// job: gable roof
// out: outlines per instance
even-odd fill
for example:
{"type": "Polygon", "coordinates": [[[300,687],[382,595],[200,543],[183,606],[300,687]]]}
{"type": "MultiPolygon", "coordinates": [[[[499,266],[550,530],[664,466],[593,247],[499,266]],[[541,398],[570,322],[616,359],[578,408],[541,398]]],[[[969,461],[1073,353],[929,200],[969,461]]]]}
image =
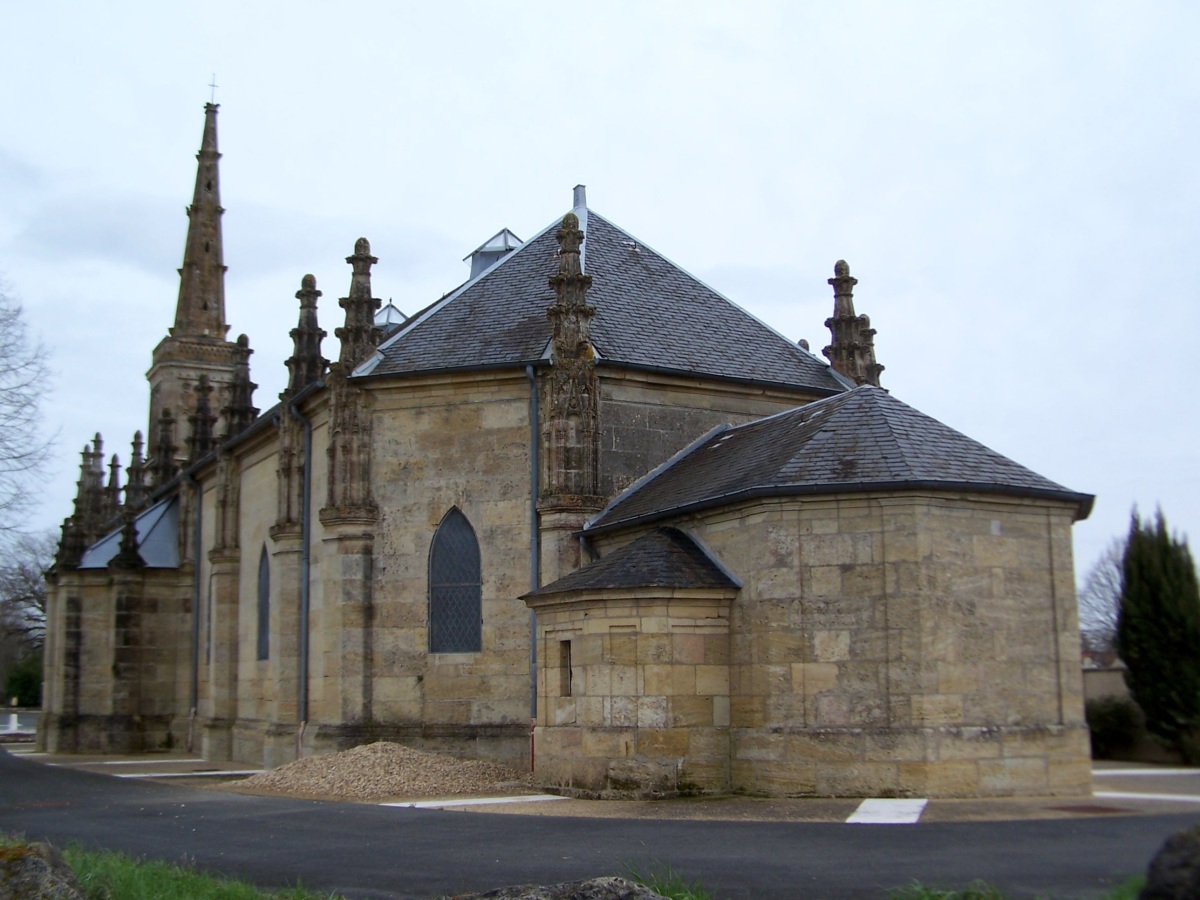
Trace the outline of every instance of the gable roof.
{"type": "MultiPolygon", "coordinates": [[[[139,553],[148,568],[175,568],[179,567],[178,548],[178,496],[172,496],[155,503],[136,516],[135,523],[139,553]]],[[[78,569],[103,569],[116,556],[120,549],[121,529],[109,533],[87,549],[79,561],[78,569]]]]}
{"type": "Polygon", "coordinates": [[[736,589],[741,587],[691,537],[676,528],[665,527],[656,529],[606,556],[524,596],[533,597],[575,591],[654,587],[665,588],[721,588],[736,589]]]}
{"type": "MultiPolygon", "coordinates": [[[[594,211],[578,209],[586,236],[583,247],[585,271],[594,277],[586,299],[597,310],[590,332],[600,365],[613,365],[806,388],[821,394],[834,394],[846,388],[825,364],[594,211]]],[[[551,325],[545,313],[556,297],[547,279],[558,270],[557,221],[481,274],[404,324],[356,374],[378,376],[527,365],[544,359],[551,337],[551,325]]]]}
{"type": "Polygon", "coordinates": [[[1041,476],[900,401],[882,389],[864,385],[843,394],[736,427],[724,427],[708,434],[661,468],[614,499],[585,527],[591,530],[607,530],[758,497],[804,494],[850,493],[876,490],[917,489],[992,493],[1063,500],[1077,505],[1080,520],[1090,513],[1093,496],[1072,491],[1041,476]]]}

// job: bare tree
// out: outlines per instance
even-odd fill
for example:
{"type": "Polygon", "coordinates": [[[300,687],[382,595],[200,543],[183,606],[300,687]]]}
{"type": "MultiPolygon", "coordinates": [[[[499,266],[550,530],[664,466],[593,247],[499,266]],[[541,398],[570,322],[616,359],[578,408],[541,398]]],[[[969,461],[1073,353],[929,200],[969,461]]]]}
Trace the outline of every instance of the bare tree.
{"type": "Polygon", "coordinates": [[[30,338],[21,307],[0,282],[0,538],[11,536],[18,531],[22,515],[32,503],[35,489],[34,475],[48,458],[49,442],[41,436],[41,399],[46,390],[49,375],[46,351],[41,344],[30,338]]]}
{"type": "Polygon", "coordinates": [[[35,650],[41,646],[44,636],[46,588],[43,574],[53,563],[57,540],[54,531],[36,535],[20,535],[13,541],[13,548],[0,563],[0,640],[10,640],[20,645],[26,650],[35,650]]]}
{"type": "MultiPolygon", "coordinates": [[[[8,542],[10,550],[0,556],[0,691],[20,697],[24,692],[11,680],[18,673],[40,668],[41,652],[44,643],[46,589],[43,574],[53,562],[57,536],[52,531],[39,535],[17,535],[8,542]]],[[[36,705],[36,697],[26,697],[24,702],[36,705]]],[[[29,677],[40,684],[40,675],[29,677]]]]}
{"type": "Polygon", "coordinates": [[[1110,650],[1114,648],[1122,586],[1122,567],[1126,544],[1126,538],[1118,537],[1112,539],[1089,570],[1078,593],[1078,599],[1081,630],[1089,647],[1095,650],[1110,650]]]}

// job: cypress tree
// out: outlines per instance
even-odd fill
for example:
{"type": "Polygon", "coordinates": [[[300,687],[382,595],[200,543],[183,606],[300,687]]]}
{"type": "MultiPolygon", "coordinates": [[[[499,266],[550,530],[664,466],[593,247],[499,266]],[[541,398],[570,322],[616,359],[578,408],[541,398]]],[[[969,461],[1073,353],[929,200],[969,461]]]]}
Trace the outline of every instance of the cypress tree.
{"type": "Polygon", "coordinates": [[[1160,509],[1153,524],[1142,523],[1135,510],[1122,562],[1121,595],[1117,627],[1117,648],[1126,666],[1125,680],[1133,697],[1145,714],[1147,731],[1165,745],[1179,751],[1187,763],[1200,762],[1200,596],[1195,565],[1186,541],[1170,536],[1160,509]]]}

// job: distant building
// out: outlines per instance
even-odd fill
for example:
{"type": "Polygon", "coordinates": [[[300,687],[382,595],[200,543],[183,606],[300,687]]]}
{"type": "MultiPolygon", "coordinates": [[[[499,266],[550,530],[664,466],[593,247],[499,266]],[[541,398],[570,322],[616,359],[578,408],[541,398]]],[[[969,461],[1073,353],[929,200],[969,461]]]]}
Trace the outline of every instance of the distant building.
{"type": "Polygon", "coordinates": [[[45,709],[39,741],[52,752],[126,752],[186,744],[209,758],[271,765],[380,738],[529,765],[545,784],[589,797],[735,791],[772,794],[961,796],[1087,793],[1091,778],[1082,706],[1070,525],[1088,514],[1093,499],[1044,479],[902,403],[880,388],[870,321],[854,312],[854,278],[837,262],[828,364],[763,324],[591,209],[579,187],[571,210],[524,243],[505,229],[469,255],[469,280],[408,319],[371,295],[372,247],[358,239],[331,363],[323,358],[315,279],[302,278],[288,387],[266,412],[253,407],[247,339],[226,340],[215,105],[208,105],[174,324],[152,355],[147,448],[138,434],[123,485],[115,456],[106,468],[100,437],[84,450],[78,494],[49,581],[45,709]]]}

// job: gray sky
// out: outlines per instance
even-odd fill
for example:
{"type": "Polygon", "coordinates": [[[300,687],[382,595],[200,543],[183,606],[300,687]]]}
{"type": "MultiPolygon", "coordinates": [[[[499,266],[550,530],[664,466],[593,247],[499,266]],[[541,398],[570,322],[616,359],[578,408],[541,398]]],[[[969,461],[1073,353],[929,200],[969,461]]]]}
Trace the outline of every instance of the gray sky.
{"type": "Polygon", "coordinates": [[[591,3],[204,2],[6,3],[0,21],[0,270],[52,354],[57,377],[46,404],[48,427],[58,433],[56,463],[31,526],[55,526],[69,513],[81,446],[98,430],[126,462],[133,430],[146,428],[150,351],[171,323],[209,79],[216,72],[230,336],[249,334],[258,407],[269,407],[284,384],[301,275],[317,275],[323,325],[332,335],[351,274],[344,260],[361,234],[373,243],[375,294],[411,313],[459,283],[467,273],[462,257],[503,226],[526,238],[569,209],[572,185],[587,184],[589,205],[789,336],[826,346],[833,261],[845,257],[858,278],[857,309],[871,316],[884,384],[900,399],[1070,488],[1098,495],[1093,517],[1075,527],[1077,570],[1084,572],[1111,537],[1125,533],[1132,506],[1150,514],[1160,503],[1172,527],[1200,540],[1198,429],[1188,372],[1198,318],[1200,5],[1167,2],[591,3]]]}

